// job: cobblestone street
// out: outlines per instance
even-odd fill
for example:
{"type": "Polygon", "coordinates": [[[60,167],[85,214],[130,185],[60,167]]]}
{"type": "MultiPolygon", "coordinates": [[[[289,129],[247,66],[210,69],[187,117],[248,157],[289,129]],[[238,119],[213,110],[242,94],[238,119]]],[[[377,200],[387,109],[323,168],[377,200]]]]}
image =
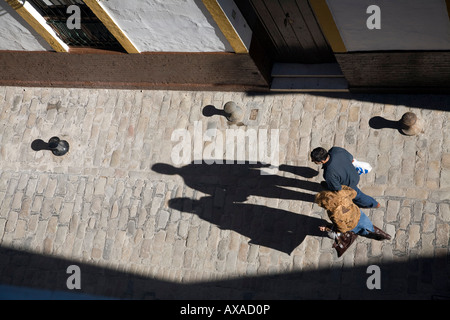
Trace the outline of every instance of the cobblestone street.
{"type": "MultiPolygon", "coordinates": [[[[449,259],[450,209],[450,96],[369,95],[336,97],[302,94],[252,94],[236,92],[164,91],[0,87],[0,204],[0,284],[66,291],[67,265],[80,265],[82,279],[81,293],[118,298],[147,299],[406,299],[450,298],[450,263],[449,259]],[[360,237],[340,259],[336,256],[331,240],[318,232],[318,224],[328,219],[325,210],[312,202],[322,180],[322,170],[308,159],[311,150],[319,145],[327,149],[333,146],[344,147],[358,159],[370,163],[374,170],[361,177],[360,188],[380,202],[381,208],[363,210],[374,223],[392,236],[392,240],[381,242],[360,237]],[[174,130],[185,129],[194,137],[196,124],[201,123],[204,135],[221,132],[224,137],[227,129],[279,129],[279,167],[275,175],[260,175],[260,167],[249,164],[174,164],[172,154],[177,141],[171,140],[174,130]],[[407,111],[413,111],[424,123],[424,133],[414,136],[403,135],[391,125],[407,111]],[[47,150],[35,151],[30,147],[37,138],[47,142],[53,135],[70,142],[70,152],[59,158],[47,150]],[[242,126],[230,125],[220,111],[228,100],[246,109],[242,126]],[[368,265],[380,265],[382,284],[381,290],[369,290],[366,285],[368,265]]],[[[203,141],[203,155],[213,143],[203,141]]]]}

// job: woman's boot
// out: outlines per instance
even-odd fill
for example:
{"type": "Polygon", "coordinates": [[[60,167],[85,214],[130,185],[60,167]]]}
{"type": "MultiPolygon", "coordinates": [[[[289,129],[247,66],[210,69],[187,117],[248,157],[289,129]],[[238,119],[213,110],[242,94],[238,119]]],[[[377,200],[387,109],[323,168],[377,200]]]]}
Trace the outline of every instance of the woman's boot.
{"type": "Polygon", "coordinates": [[[377,240],[390,240],[391,238],[391,236],[382,230],[375,226],[374,227],[374,232],[370,232],[367,236],[369,238],[377,240]]]}

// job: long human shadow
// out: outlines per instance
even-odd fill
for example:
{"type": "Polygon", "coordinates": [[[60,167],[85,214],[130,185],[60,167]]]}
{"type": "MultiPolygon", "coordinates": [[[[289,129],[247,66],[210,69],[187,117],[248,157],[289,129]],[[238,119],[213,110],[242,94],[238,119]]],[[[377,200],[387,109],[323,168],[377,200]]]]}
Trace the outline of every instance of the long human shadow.
{"type": "Polygon", "coordinates": [[[235,202],[245,202],[251,195],[269,198],[274,198],[314,202],[314,194],[299,191],[286,188],[286,187],[311,191],[315,193],[322,191],[322,187],[319,183],[281,176],[277,174],[263,175],[261,169],[270,166],[259,162],[254,164],[248,162],[227,164],[225,159],[221,163],[205,160],[198,164],[193,161],[189,164],[181,167],[175,167],[169,164],[161,163],[157,163],[152,166],[152,170],[159,173],[169,175],[179,175],[184,179],[184,183],[189,187],[209,195],[213,195],[219,192],[225,194],[228,200],[235,202]]]}
{"type": "Polygon", "coordinates": [[[202,197],[201,199],[195,200],[188,198],[176,198],[169,200],[169,207],[177,210],[196,214],[202,219],[216,225],[221,229],[232,230],[250,238],[249,243],[274,249],[290,255],[294,249],[302,243],[307,235],[316,236],[324,236],[324,233],[319,231],[319,226],[327,224],[325,220],[276,208],[253,204],[225,202],[223,206],[217,206],[214,197],[202,197]]]}
{"type": "MultiPolygon", "coordinates": [[[[301,244],[307,235],[318,236],[324,236],[317,228],[327,222],[324,220],[275,208],[248,203],[244,203],[251,195],[255,196],[303,201],[314,202],[314,194],[302,192],[296,189],[305,189],[315,193],[321,191],[322,187],[319,183],[281,176],[277,174],[263,175],[261,169],[268,166],[260,163],[227,164],[224,159],[222,164],[216,163],[208,164],[204,162],[197,164],[193,162],[185,166],[178,168],[168,164],[158,163],[152,166],[152,170],[158,173],[172,175],[176,174],[181,176],[187,186],[208,195],[198,200],[186,198],[177,198],[169,200],[169,207],[177,210],[196,214],[202,219],[214,224],[223,229],[233,230],[249,238],[249,243],[261,245],[290,254],[297,246],[301,244]]],[[[297,167],[282,165],[279,170],[309,177],[316,175],[317,171],[304,167],[297,167]]]]}
{"type": "Polygon", "coordinates": [[[284,164],[279,166],[279,170],[282,171],[289,172],[293,174],[301,176],[305,178],[312,178],[318,175],[319,173],[318,171],[309,167],[286,165],[284,165],[284,164]]]}

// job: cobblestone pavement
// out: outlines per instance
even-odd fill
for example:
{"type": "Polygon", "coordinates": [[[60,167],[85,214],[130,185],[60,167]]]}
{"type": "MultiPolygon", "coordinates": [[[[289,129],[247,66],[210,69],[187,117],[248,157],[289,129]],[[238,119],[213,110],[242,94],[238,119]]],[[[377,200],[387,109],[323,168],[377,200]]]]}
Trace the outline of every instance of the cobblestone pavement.
{"type": "MultiPolygon", "coordinates": [[[[397,103],[386,103],[380,95],[363,99],[295,94],[256,95],[226,92],[162,91],[0,87],[0,163],[1,167],[0,190],[0,284],[66,291],[67,265],[80,265],[82,280],[81,293],[120,298],[147,299],[275,299],[400,298],[417,299],[450,298],[449,268],[450,200],[450,112],[434,109],[435,104],[450,106],[450,98],[443,96],[397,96],[397,103]],[[311,149],[320,146],[327,148],[335,145],[345,147],[358,159],[372,163],[373,171],[361,177],[362,190],[380,201],[381,208],[364,210],[374,223],[392,235],[392,240],[381,242],[360,237],[343,257],[337,258],[329,239],[317,232],[317,227],[326,217],[325,211],[311,202],[322,178],[322,170],[307,159],[311,149]],[[275,175],[261,175],[259,166],[249,164],[175,165],[172,151],[180,141],[171,139],[175,129],[187,129],[192,135],[192,146],[199,126],[202,138],[227,134],[227,129],[258,130],[279,129],[279,168],[275,175]],[[391,125],[409,110],[424,120],[424,133],[417,136],[403,135],[391,125]],[[59,158],[47,150],[34,151],[31,147],[36,138],[46,141],[53,136],[68,140],[70,152],[59,158]],[[221,111],[226,101],[234,101],[246,110],[242,126],[230,125],[221,111]],[[380,265],[382,287],[378,290],[367,288],[367,265],[380,265]],[[414,108],[416,99],[430,108],[414,108]]],[[[221,149],[209,141],[203,141],[203,153],[221,149]]],[[[223,156],[234,145],[224,142],[223,156]]],[[[196,160],[193,146],[190,160],[196,160]]]]}

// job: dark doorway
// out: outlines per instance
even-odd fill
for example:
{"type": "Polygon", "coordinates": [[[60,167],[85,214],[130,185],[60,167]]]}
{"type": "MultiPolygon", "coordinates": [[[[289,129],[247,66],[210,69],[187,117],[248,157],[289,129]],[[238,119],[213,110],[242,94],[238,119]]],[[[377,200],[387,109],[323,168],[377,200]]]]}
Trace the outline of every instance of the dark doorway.
{"type": "Polygon", "coordinates": [[[272,61],[276,62],[293,63],[329,63],[336,62],[333,52],[326,40],[315,17],[314,13],[307,0],[240,0],[235,2],[247,21],[254,34],[264,49],[266,55],[269,55],[272,61]]]}

